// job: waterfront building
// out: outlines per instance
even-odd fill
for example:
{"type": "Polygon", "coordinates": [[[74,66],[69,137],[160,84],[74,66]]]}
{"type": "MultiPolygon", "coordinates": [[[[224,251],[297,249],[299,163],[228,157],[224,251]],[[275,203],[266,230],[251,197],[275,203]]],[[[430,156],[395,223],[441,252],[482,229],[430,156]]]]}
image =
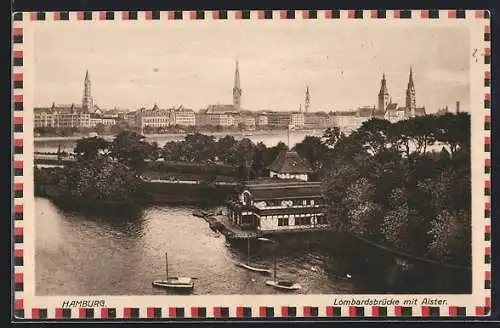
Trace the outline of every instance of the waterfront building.
{"type": "Polygon", "coordinates": [[[183,126],[195,126],[196,124],[196,117],[194,111],[190,109],[186,109],[181,106],[180,107],[171,111],[170,115],[174,125],[183,126]]]}
{"type": "Polygon", "coordinates": [[[290,115],[289,113],[281,112],[272,112],[267,115],[267,117],[268,125],[272,127],[278,128],[279,127],[288,127],[290,124],[290,115]]]}
{"type": "Polygon", "coordinates": [[[142,108],[137,111],[136,116],[137,126],[141,128],[141,132],[145,128],[163,128],[172,125],[171,111],[167,109],[160,109],[156,103],[153,108],[148,110],[149,109],[142,108]]]}
{"type": "Polygon", "coordinates": [[[196,126],[218,126],[227,127],[231,126],[236,125],[236,122],[232,112],[218,111],[214,111],[209,108],[201,110],[196,116],[196,126]]]}
{"type": "Polygon", "coordinates": [[[101,116],[95,113],[91,113],[90,116],[90,127],[95,127],[99,124],[103,124],[103,120],[101,116]]]}
{"type": "Polygon", "coordinates": [[[263,114],[258,114],[256,118],[256,126],[261,127],[263,127],[268,125],[268,119],[267,115],[263,114]]]}
{"type": "Polygon", "coordinates": [[[247,114],[241,114],[243,115],[238,115],[237,118],[238,124],[242,124],[245,128],[250,129],[255,129],[256,124],[256,120],[254,116],[247,114]]]}
{"type": "Polygon", "coordinates": [[[137,122],[138,123],[137,115],[139,111],[130,111],[124,114],[124,119],[128,126],[131,127],[136,127],[138,126],[137,122]]]}
{"type": "Polygon", "coordinates": [[[346,111],[336,111],[331,113],[330,117],[333,124],[331,124],[340,128],[341,132],[348,134],[358,129],[363,123],[371,118],[371,114],[373,111],[373,106],[368,112],[368,107],[363,107],[362,109],[346,111]]]}
{"type": "Polygon", "coordinates": [[[296,113],[290,113],[290,127],[297,128],[299,129],[304,127],[305,120],[304,117],[304,113],[298,112],[294,112],[296,113]]]}
{"type": "Polygon", "coordinates": [[[330,126],[332,126],[331,121],[326,113],[306,113],[304,116],[304,128],[309,129],[315,129],[326,128],[330,126]]]}
{"type": "Polygon", "coordinates": [[[269,177],[250,181],[244,184],[238,192],[237,197],[227,203],[229,221],[242,229],[253,230],[264,234],[279,232],[296,232],[312,230],[321,230],[329,227],[325,214],[325,205],[320,182],[308,182],[308,175],[312,172],[305,161],[299,157],[296,152],[288,151],[281,153],[278,157],[269,167],[269,177]]]}

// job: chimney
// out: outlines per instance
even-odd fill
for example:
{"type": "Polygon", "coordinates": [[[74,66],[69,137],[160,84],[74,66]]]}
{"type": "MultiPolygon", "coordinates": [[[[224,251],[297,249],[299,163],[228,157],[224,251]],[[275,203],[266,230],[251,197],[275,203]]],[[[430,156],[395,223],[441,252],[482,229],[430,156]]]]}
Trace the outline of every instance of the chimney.
{"type": "Polygon", "coordinates": [[[457,101],[456,104],[456,114],[460,113],[460,101],[457,101]]]}

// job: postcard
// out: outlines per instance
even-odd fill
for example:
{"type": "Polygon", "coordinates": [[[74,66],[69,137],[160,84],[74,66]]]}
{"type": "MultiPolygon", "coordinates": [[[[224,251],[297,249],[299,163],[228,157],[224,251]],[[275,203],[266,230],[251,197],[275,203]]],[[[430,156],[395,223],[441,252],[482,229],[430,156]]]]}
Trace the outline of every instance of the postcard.
{"type": "Polygon", "coordinates": [[[324,10],[204,11],[14,12],[12,30],[13,195],[12,230],[14,321],[92,319],[115,320],[311,319],[397,317],[488,317],[491,308],[490,115],[490,13],[484,10],[324,10]]]}

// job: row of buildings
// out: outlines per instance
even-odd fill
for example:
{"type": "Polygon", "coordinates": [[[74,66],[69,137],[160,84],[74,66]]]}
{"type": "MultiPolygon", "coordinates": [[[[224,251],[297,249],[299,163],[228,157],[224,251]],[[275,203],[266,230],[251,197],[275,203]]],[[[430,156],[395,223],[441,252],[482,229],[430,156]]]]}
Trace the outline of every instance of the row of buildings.
{"type": "Polygon", "coordinates": [[[377,105],[360,107],[349,111],[310,111],[310,89],[306,87],[304,103],[304,110],[300,107],[297,111],[270,111],[266,110],[254,111],[242,109],[242,92],[239,69],[237,61],[232,92],[232,104],[213,104],[197,111],[179,106],[180,107],[160,108],[156,103],[151,109],[143,108],[132,111],[121,111],[117,110],[103,111],[96,104],[91,93],[91,81],[87,70],[84,82],[84,91],[81,105],[54,105],[46,108],[35,108],[35,127],[74,127],[92,128],[100,124],[105,125],[113,125],[125,121],[129,127],[142,131],[159,130],[174,126],[183,127],[220,127],[224,128],[237,127],[249,130],[268,128],[321,129],[337,126],[347,133],[358,128],[365,121],[375,117],[393,122],[426,114],[425,107],[417,107],[415,87],[412,67],[410,71],[404,106],[400,106],[393,102],[388,90],[385,73],[382,77],[377,105]]]}

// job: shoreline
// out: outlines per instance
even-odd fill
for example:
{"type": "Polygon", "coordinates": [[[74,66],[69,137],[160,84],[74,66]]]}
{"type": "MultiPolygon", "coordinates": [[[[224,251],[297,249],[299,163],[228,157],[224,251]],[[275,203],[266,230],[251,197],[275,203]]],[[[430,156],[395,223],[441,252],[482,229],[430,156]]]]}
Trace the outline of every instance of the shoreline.
{"type": "MultiPolygon", "coordinates": [[[[218,137],[228,135],[233,136],[250,137],[255,136],[270,135],[274,136],[283,134],[287,132],[287,129],[275,129],[271,130],[264,130],[242,131],[222,131],[218,132],[202,131],[198,131],[178,133],[149,134],[143,134],[146,139],[151,138],[160,138],[164,137],[168,138],[177,137],[184,137],[187,135],[195,133],[199,133],[218,137]]],[[[55,141],[75,141],[83,138],[90,137],[87,135],[74,135],[72,136],[42,136],[34,137],[34,142],[55,141]]],[[[324,129],[298,129],[289,131],[292,134],[298,134],[302,133],[314,135],[323,133],[324,129]]],[[[98,135],[105,139],[111,139],[115,137],[115,134],[98,135]]]]}

